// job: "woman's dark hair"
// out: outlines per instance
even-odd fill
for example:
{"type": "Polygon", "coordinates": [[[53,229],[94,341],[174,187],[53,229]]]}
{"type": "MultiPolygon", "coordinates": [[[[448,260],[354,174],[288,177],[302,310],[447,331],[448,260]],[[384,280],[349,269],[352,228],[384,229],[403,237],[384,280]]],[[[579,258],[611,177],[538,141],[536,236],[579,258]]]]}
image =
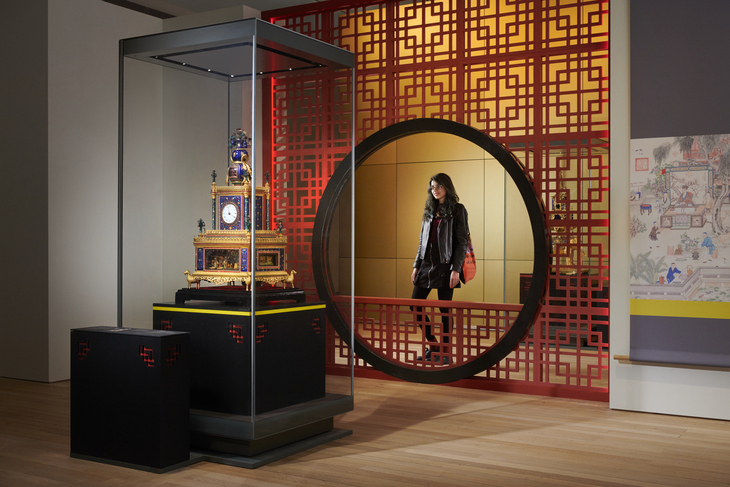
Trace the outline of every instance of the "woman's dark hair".
{"type": "Polygon", "coordinates": [[[446,173],[438,173],[430,178],[429,184],[428,195],[425,205],[423,218],[426,220],[435,216],[439,204],[438,200],[434,197],[431,188],[431,183],[434,182],[446,189],[446,196],[443,204],[441,208],[441,216],[448,216],[452,215],[456,204],[459,202],[459,198],[456,192],[451,178],[446,173]]]}

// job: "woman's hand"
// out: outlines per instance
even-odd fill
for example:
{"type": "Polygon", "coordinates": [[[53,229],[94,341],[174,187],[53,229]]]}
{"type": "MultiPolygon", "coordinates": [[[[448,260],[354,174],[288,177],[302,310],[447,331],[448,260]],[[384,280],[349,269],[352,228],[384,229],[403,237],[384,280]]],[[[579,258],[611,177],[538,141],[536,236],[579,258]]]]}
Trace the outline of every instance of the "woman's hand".
{"type": "Polygon", "coordinates": [[[450,288],[455,288],[455,286],[459,284],[460,277],[459,273],[455,271],[451,271],[450,280],[450,288]]]}
{"type": "Polygon", "coordinates": [[[418,269],[419,268],[413,268],[413,270],[411,278],[412,283],[415,284],[415,280],[417,275],[418,269]]]}

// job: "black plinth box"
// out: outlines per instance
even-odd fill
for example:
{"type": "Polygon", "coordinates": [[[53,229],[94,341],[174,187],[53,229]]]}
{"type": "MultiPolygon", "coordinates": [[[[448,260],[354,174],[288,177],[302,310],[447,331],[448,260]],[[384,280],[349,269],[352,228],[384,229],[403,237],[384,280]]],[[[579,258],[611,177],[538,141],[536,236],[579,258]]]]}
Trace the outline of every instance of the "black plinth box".
{"type": "Polygon", "coordinates": [[[91,327],[71,330],[71,456],[160,472],[173,468],[190,459],[189,400],[190,353],[188,333],[108,327],[91,327]]]}
{"type": "MultiPolygon", "coordinates": [[[[153,328],[189,332],[191,346],[190,409],[246,416],[251,416],[251,308],[227,304],[193,301],[186,304],[154,304],[153,309],[153,328]]],[[[325,397],[325,303],[311,302],[258,307],[256,311],[255,350],[255,415],[325,397]]]]}

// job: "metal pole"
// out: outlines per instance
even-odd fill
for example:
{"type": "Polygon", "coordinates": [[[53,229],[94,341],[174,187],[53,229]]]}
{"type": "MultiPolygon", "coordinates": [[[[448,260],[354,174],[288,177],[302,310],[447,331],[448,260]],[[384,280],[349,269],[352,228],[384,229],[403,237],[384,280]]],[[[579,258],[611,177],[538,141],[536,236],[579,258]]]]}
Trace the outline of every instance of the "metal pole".
{"type": "Polygon", "coordinates": [[[118,93],[118,204],[117,245],[117,327],[122,329],[123,325],[123,211],[124,165],[123,143],[124,135],[124,51],[123,40],[119,40],[119,57],[118,68],[119,72],[118,93]]]}

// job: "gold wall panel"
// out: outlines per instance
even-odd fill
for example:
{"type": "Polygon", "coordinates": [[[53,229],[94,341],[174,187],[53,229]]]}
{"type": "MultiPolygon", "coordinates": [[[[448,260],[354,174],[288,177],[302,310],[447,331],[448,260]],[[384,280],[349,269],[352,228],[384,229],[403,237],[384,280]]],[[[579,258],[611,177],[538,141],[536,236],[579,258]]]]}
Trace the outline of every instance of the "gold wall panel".
{"type": "MultiPolygon", "coordinates": [[[[364,161],[362,162],[361,167],[372,165],[391,164],[395,164],[397,160],[396,153],[396,147],[398,142],[392,142],[382,147],[372,154],[364,161]]],[[[356,174],[356,178],[360,176],[359,168],[356,174]]]]}
{"type": "Polygon", "coordinates": [[[398,164],[396,173],[398,192],[396,211],[398,216],[396,235],[397,235],[397,257],[414,259],[417,251],[424,205],[427,196],[430,177],[437,172],[452,165],[447,163],[420,163],[418,164],[398,164]]]}
{"type": "MultiPolygon", "coordinates": [[[[470,160],[463,160],[455,164],[453,170],[447,172],[453,181],[461,202],[467,209],[469,221],[469,227],[476,258],[481,259],[485,258],[485,240],[486,230],[484,225],[485,215],[490,209],[485,203],[487,192],[484,185],[485,177],[485,172],[490,164],[484,160],[486,153],[480,149],[480,159],[470,160]]],[[[501,168],[498,163],[494,163],[501,168]]]]}
{"type": "Polygon", "coordinates": [[[506,196],[507,204],[504,219],[505,223],[506,241],[505,258],[508,260],[528,260],[532,262],[534,249],[533,242],[533,237],[528,214],[523,200],[512,179],[508,177],[506,185],[506,196]]]}
{"type": "MultiPolygon", "coordinates": [[[[344,295],[349,295],[353,294],[350,288],[351,276],[351,270],[352,260],[348,258],[339,258],[338,261],[338,268],[339,282],[333,282],[333,286],[335,286],[335,294],[344,295]]],[[[357,283],[355,283],[356,287],[357,283]]]]}
{"type": "Polygon", "coordinates": [[[503,259],[497,260],[486,260],[477,262],[477,274],[474,280],[481,280],[483,288],[483,302],[500,303],[504,303],[504,274],[505,264],[503,259]]]}
{"type": "Polygon", "coordinates": [[[398,258],[396,266],[397,275],[396,276],[396,298],[411,298],[413,287],[411,280],[412,269],[415,257],[416,249],[414,249],[412,258],[398,258]]]}
{"type": "Polygon", "coordinates": [[[436,133],[425,133],[405,137],[397,141],[397,160],[398,164],[405,163],[436,161],[447,161],[478,159],[484,159],[484,151],[476,145],[462,138],[448,134],[436,133]]]}
{"type": "Polygon", "coordinates": [[[533,269],[533,259],[521,261],[513,260],[506,260],[506,277],[505,281],[506,289],[506,303],[519,304],[519,291],[520,287],[519,278],[520,273],[532,273],[533,269]]]}
{"type": "MultiPolygon", "coordinates": [[[[504,257],[504,233],[505,221],[504,217],[505,193],[505,172],[501,164],[490,156],[484,163],[483,191],[482,211],[483,219],[483,245],[475,248],[476,259],[497,259],[501,261],[504,257]]],[[[475,233],[472,229],[473,241],[475,233]]]]}
{"type": "Polygon", "coordinates": [[[355,249],[356,258],[396,258],[396,201],[398,193],[398,188],[396,184],[396,164],[386,165],[361,165],[356,172],[355,183],[356,216],[355,225],[356,244],[355,249]]]}
{"type": "Polygon", "coordinates": [[[356,258],[355,263],[355,274],[357,277],[355,285],[355,296],[361,296],[392,297],[396,297],[396,259],[384,259],[356,258]]]}

